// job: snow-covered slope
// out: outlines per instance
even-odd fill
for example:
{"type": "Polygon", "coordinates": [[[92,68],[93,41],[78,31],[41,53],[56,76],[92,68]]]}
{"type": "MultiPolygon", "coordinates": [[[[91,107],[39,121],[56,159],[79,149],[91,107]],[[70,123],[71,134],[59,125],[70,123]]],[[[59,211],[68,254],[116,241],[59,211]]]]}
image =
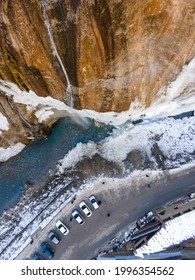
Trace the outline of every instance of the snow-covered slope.
{"type": "MultiPolygon", "coordinates": [[[[154,167],[158,168],[164,166],[168,168],[172,166],[176,167],[185,162],[185,159],[190,161],[190,154],[192,162],[194,157],[193,154],[195,150],[195,117],[186,118],[181,119],[168,118],[160,120],[154,122],[148,121],[135,126],[134,127],[131,123],[119,129],[115,129],[112,135],[99,143],[90,142],[86,144],[78,143],[76,147],[72,150],[60,161],[59,172],[62,173],[65,168],[70,168],[76,165],[78,162],[87,157],[92,158],[95,154],[99,154],[103,158],[114,163],[123,164],[129,154],[134,151],[139,151],[143,158],[146,157],[154,163],[154,167]],[[158,166],[156,161],[158,156],[162,164],[162,166],[158,166]]],[[[131,161],[129,158],[129,164],[131,161]]]]}

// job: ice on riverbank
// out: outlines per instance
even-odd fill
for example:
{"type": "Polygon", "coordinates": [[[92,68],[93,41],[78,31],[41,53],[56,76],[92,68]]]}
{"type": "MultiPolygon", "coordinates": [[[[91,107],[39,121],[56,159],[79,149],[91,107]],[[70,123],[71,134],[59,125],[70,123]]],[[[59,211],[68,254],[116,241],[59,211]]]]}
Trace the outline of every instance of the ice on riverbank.
{"type": "Polygon", "coordinates": [[[2,133],[1,130],[8,130],[9,128],[9,124],[7,119],[0,111],[0,135],[2,133]]]}
{"type": "MultiPolygon", "coordinates": [[[[193,58],[189,64],[184,66],[181,72],[175,80],[159,91],[155,100],[150,107],[147,108],[137,100],[131,103],[130,110],[119,113],[112,112],[100,113],[90,110],[76,110],[67,106],[63,102],[51,97],[44,97],[38,96],[35,92],[31,91],[27,92],[18,88],[15,84],[4,80],[0,80],[0,91],[4,94],[13,98],[13,102],[26,105],[27,111],[33,113],[36,117],[39,123],[54,123],[58,118],[69,115],[81,124],[85,122],[86,118],[91,118],[96,120],[99,122],[109,123],[119,128],[129,121],[140,119],[144,119],[146,123],[152,121],[168,116],[172,116],[183,113],[183,112],[194,111],[195,107],[195,82],[194,78],[195,72],[195,58],[193,58]]],[[[0,134],[2,129],[6,130],[9,129],[9,124],[6,118],[0,112],[0,134]]],[[[2,158],[6,161],[9,157],[7,156],[2,158]]]]}
{"type": "Polygon", "coordinates": [[[131,152],[138,151],[143,155],[147,155],[148,160],[152,161],[157,168],[166,167],[177,166],[188,161],[195,159],[193,155],[195,148],[195,117],[188,118],[178,119],[170,118],[164,119],[153,122],[152,121],[144,122],[139,125],[133,126],[130,124],[115,130],[113,132],[110,136],[98,143],[90,142],[86,144],[78,143],[76,147],[67,154],[60,162],[58,167],[60,174],[66,169],[74,166],[84,158],[92,158],[95,154],[99,154],[104,159],[110,162],[114,162],[118,164],[123,164],[123,163],[131,152]]]}
{"type": "MultiPolygon", "coordinates": [[[[35,116],[37,116],[38,122],[42,123],[47,120],[50,116],[54,114],[54,110],[64,111],[68,113],[70,111],[68,106],[67,106],[62,102],[56,99],[49,96],[47,97],[43,97],[39,96],[34,92],[30,90],[29,92],[19,89],[17,85],[8,81],[0,80],[0,90],[6,95],[12,97],[14,102],[26,105],[27,109],[27,111],[32,112],[34,112],[35,116]]],[[[65,112],[64,115],[65,117],[65,112]]]]}
{"type": "MultiPolygon", "coordinates": [[[[116,162],[120,164],[125,160],[130,152],[137,149],[147,154],[152,160],[151,149],[157,144],[161,154],[159,154],[159,160],[171,165],[173,160],[178,167],[188,161],[194,162],[195,140],[195,117],[187,118],[180,120],[176,120],[172,118],[159,120],[157,117],[182,113],[186,111],[194,110],[195,106],[194,83],[192,76],[194,73],[194,59],[191,63],[187,66],[173,84],[170,84],[170,90],[163,89],[158,100],[148,109],[143,108],[136,100],[131,106],[130,111],[121,113],[99,113],[87,110],[78,111],[67,107],[64,103],[49,97],[40,97],[32,92],[26,92],[19,90],[17,86],[8,82],[1,81],[0,86],[0,90],[7,94],[12,96],[15,102],[21,103],[26,105],[29,111],[33,110],[39,121],[42,122],[52,116],[55,110],[67,112],[84,118],[90,117],[106,123],[111,122],[117,126],[112,135],[106,139],[97,144],[90,142],[86,144],[77,144],[76,148],[70,151],[60,163],[58,173],[63,173],[66,168],[72,167],[85,158],[89,158],[96,154],[109,161],[116,162]],[[140,118],[141,113],[145,115],[144,122],[134,126],[130,123],[124,123],[130,119],[140,118]],[[188,96],[184,95],[180,96],[186,88],[184,83],[189,83],[189,87],[187,90],[188,96]]],[[[54,212],[54,209],[58,209],[60,203],[66,197],[63,197],[56,203],[47,208],[44,214],[44,207],[50,204],[51,194],[54,198],[57,194],[57,185],[55,191],[51,193],[49,189],[48,200],[40,196],[40,199],[26,202],[23,206],[21,212],[17,209],[13,212],[17,217],[7,214],[7,223],[2,222],[0,226],[1,248],[3,252],[0,257],[2,259],[14,258],[24,247],[29,240],[29,236],[36,232],[38,226],[43,226],[42,222],[49,222],[54,212]],[[20,236],[20,232],[30,223],[29,229],[20,236]],[[18,239],[14,241],[13,240],[18,234],[18,239]],[[19,222],[16,220],[19,216],[19,222]],[[31,224],[32,220],[36,221],[31,224]],[[42,216],[39,216],[42,211],[42,216]]],[[[110,179],[110,188],[117,186],[119,189],[121,184],[131,185],[129,181],[134,179],[133,186],[136,186],[136,180],[140,182],[142,175],[146,181],[145,172],[150,172],[159,177],[160,172],[156,163],[156,171],[149,170],[132,172],[129,178],[121,179],[110,179]]],[[[82,185],[79,191],[83,190],[89,187],[94,187],[94,181],[89,184],[82,185]]],[[[8,159],[14,149],[7,150],[7,158],[4,154],[4,160],[8,159]]],[[[20,144],[16,148],[16,152],[23,148],[20,144]]],[[[0,150],[3,154],[4,150],[0,150]]]]}
{"type": "Polygon", "coordinates": [[[193,58],[188,65],[184,66],[180,73],[174,81],[170,82],[167,86],[160,89],[154,102],[147,108],[137,100],[131,103],[129,110],[119,113],[113,112],[99,113],[95,111],[86,109],[78,110],[71,108],[64,103],[52,97],[41,97],[32,91],[27,92],[18,88],[17,85],[7,81],[0,80],[0,89],[5,95],[12,96],[15,103],[20,103],[26,105],[28,111],[34,111],[40,123],[45,121],[58,111],[58,113],[62,111],[61,117],[66,114],[70,114],[74,117],[86,118],[86,117],[98,120],[99,122],[111,123],[116,126],[123,124],[129,120],[133,120],[144,117],[148,119],[155,118],[160,118],[172,115],[180,114],[184,112],[193,111],[195,108],[195,82],[194,78],[195,72],[195,58],[193,58]]]}
{"type": "Polygon", "coordinates": [[[14,145],[9,146],[11,147],[5,148],[1,148],[0,146],[0,162],[2,162],[6,161],[10,158],[16,155],[22,151],[24,149],[25,145],[21,143],[18,143],[14,145]]]}

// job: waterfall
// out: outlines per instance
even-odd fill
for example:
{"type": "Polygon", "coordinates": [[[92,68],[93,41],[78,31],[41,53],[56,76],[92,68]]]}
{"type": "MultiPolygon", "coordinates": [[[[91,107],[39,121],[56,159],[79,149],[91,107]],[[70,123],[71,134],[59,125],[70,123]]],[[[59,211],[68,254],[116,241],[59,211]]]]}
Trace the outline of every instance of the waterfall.
{"type": "Polygon", "coordinates": [[[49,20],[45,5],[45,2],[41,1],[43,12],[43,14],[45,25],[47,29],[49,37],[53,51],[53,53],[56,57],[58,61],[65,76],[67,83],[67,87],[65,97],[65,101],[68,106],[73,107],[74,103],[73,97],[72,94],[72,88],[69,80],[68,75],[61,59],[57,49],[56,46],[53,35],[51,26],[49,20]]]}
{"type": "Polygon", "coordinates": [[[66,92],[65,102],[69,107],[73,108],[74,104],[74,102],[72,92],[72,87],[70,83],[67,87],[66,92]]]}

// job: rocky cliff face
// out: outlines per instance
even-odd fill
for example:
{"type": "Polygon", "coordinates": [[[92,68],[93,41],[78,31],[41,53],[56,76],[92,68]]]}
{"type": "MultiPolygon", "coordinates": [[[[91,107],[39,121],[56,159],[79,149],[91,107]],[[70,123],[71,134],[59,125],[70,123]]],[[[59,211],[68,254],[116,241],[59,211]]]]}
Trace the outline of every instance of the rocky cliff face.
{"type": "MultiPolygon", "coordinates": [[[[38,96],[50,96],[62,101],[64,100],[67,81],[62,68],[54,52],[45,22],[43,10],[44,5],[49,21],[58,54],[66,70],[71,84],[74,101],[74,107],[78,109],[85,108],[103,112],[110,111],[115,111],[119,112],[128,109],[132,101],[138,100],[146,106],[150,106],[160,88],[172,81],[180,71],[183,65],[189,62],[195,54],[194,42],[195,38],[195,0],[189,0],[130,0],[110,0],[106,1],[98,0],[31,0],[27,1],[21,0],[1,0],[0,5],[0,78],[14,82],[22,89],[35,91],[38,96]]],[[[5,96],[0,93],[1,111],[10,121],[15,114],[5,96]]],[[[24,106],[16,104],[17,107],[31,123],[35,124],[37,119],[26,113],[24,106]]],[[[20,131],[25,130],[24,125],[18,120],[17,124],[20,131]]]]}

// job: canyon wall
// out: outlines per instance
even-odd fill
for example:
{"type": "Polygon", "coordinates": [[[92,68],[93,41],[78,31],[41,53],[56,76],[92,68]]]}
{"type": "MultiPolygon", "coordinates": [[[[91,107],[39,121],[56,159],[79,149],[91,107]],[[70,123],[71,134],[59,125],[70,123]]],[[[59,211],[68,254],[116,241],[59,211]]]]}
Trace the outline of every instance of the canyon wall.
{"type": "MultiPolygon", "coordinates": [[[[50,96],[61,101],[66,100],[67,81],[62,68],[54,52],[45,22],[43,11],[43,4],[47,13],[57,51],[66,70],[71,84],[75,109],[91,109],[101,112],[114,111],[119,112],[129,109],[130,103],[136,100],[148,107],[155,99],[156,95],[161,88],[176,78],[182,67],[190,61],[195,55],[195,48],[194,44],[195,36],[195,0],[189,0],[90,0],[1,0],[0,5],[0,79],[11,81],[27,92],[31,90],[41,97],[50,96]]],[[[24,140],[22,135],[26,133],[26,127],[15,111],[19,110],[23,116],[31,125],[38,125],[37,119],[28,112],[23,104],[15,104],[17,110],[13,111],[7,96],[0,92],[0,111],[9,121],[12,135],[8,132],[6,137],[24,140]],[[15,115],[16,128],[12,123],[15,115]]],[[[5,140],[1,137],[0,144],[6,146],[5,140]]]]}

